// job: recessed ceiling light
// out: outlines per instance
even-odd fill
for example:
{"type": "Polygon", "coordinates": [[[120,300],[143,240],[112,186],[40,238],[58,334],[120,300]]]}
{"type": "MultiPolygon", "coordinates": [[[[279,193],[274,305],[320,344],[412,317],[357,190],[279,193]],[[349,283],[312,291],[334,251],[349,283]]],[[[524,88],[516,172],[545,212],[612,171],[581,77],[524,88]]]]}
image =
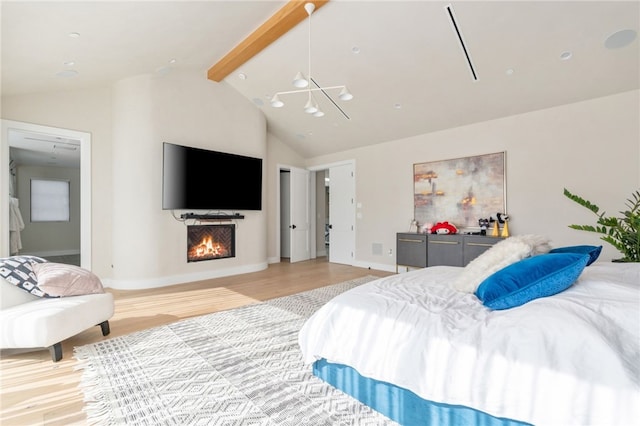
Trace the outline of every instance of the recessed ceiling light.
{"type": "Polygon", "coordinates": [[[514,74],[514,69],[510,68],[505,71],[506,75],[509,75],[510,76],[514,74]]]}
{"type": "Polygon", "coordinates": [[[615,49],[619,48],[624,47],[632,43],[636,38],[637,33],[633,30],[629,29],[625,29],[616,32],[610,35],[605,41],[605,47],[608,49],[615,49]]]}
{"type": "Polygon", "coordinates": [[[71,32],[67,35],[72,38],[76,38],[80,37],[80,33],[76,32],[71,32]]]}
{"type": "Polygon", "coordinates": [[[65,64],[63,65],[67,66],[71,66],[75,65],[75,62],[73,61],[68,61],[63,63],[65,64]]]}
{"type": "Polygon", "coordinates": [[[352,49],[352,53],[357,54],[358,54],[362,51],[361,50],[358,46],[353,46],[352,49]]]}
{"type": "Polygon", "coordinates": [[[238,76],[238,78],[242,80],[246,80],[247,79],[247,75],[244,73],[239,73],[238,76]]]}
{"type": "Polygon", "coordinates": [[[400,103],[397,103],[392,106],[396,109],[401,109],[402,107],[400,103]]]}
{"type": "Polygon", "coordinates": [[[563,60],[567,60],[571,58],[572,56],[572,52],[570,51],[565,51],[560,54],[560,59],[563,60]]]}
{"type": "Polygon", "coordinates": [[[170,65],[171,64],[175,64],[177,61],[177,59],[173,58],[169,60],[170,65]]]}
{"type": "Polygon", "coordinates": [[[172,70],[171,67],[167,66],[162,66],[158,68],[154,71],[159,75],[163,75],[162,76],[169,74],[172,70]]]}
{"type": "Polygon", "coordinates": [[[57,77],[64,78],[69,78],[74,77],[78,75],[78,72],[74,70],[64,70],[57,73],[56,74],[57,77]]]}

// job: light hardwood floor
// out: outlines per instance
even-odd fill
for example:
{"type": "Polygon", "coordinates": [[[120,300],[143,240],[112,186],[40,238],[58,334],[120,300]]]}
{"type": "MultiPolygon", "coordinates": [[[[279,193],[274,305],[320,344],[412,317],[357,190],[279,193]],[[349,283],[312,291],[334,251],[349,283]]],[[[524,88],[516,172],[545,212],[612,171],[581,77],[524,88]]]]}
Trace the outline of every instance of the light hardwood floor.
{"type": "Polygon", "coordinates": [[[111,335],[102,337],[99,327],[95,327],[63,342],[63,360],[53,364],[48,349],[18,354],[3,350],[0,362],[0,424],[4,426],[15,425],[86,425],[86,417],[83,411],[82,395],[79,389],[80,372],[75,370],[76,362],[73,356],[73,348],[98,341],[173,322],[186,318],[237,307],[269,299],[288,295],[368,275],[386,276],[392,273],[329,263],[324,258],[291,264],[286,262],[271,265],[264,271],[148,290],[122,291],[107,289],[115,295],[115,313],[110,321],[111,335]]]}

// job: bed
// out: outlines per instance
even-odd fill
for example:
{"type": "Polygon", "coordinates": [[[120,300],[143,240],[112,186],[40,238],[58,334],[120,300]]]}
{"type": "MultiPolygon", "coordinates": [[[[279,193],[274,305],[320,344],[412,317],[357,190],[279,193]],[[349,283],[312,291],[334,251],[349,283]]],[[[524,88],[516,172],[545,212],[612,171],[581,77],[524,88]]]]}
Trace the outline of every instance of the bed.
{"type": "Polygon", "coordinates": [[[451,285],[463,272],[465,268],[436,266],[378,279],[350,290],[334,298],[307,320],[299,334],[299,343],[305,362],[313,365],[314,374],[401,424],[548,425],[631,425],[640,423],[640,263],[591,262],[587,260],[569,287],[547,297],[536,297],[515,307],[490,309],[473,293],[459,291],[451,285]]]}

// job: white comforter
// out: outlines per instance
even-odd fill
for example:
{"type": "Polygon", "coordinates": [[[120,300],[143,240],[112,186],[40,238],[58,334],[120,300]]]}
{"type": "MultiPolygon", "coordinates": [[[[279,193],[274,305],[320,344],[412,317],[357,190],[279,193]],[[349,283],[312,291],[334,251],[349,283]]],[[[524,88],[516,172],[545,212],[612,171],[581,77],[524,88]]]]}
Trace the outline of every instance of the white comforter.
{"type": "Polygon", "coordinates": [[[322,307],[306,322],[299,335],[299,343],[306,363],[311,363],[320,358],[351,366],[364,376],[392,383],[412,391],[427,400],[472,407],[490,414],[540,425],[640,425],[640,264],[597,262],[585,269],[577,282],[569,289],[555,296],[535,300],[511,310],[492,311],[484,307],[474,295],[458,292],[448,286],[462,268],[439,266],[383,278],[345,292],[322,307]]]}

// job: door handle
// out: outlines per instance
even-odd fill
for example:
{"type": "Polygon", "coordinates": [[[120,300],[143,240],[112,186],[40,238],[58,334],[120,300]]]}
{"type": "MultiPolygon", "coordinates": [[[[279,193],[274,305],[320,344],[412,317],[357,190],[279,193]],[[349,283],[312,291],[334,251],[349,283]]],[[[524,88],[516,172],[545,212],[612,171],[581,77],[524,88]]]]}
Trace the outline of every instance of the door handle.
{"type": "Polygon", "coordinates": [[[289,227],[292,229],[296,229],[296,225],[294,224],[289,227]]]}

